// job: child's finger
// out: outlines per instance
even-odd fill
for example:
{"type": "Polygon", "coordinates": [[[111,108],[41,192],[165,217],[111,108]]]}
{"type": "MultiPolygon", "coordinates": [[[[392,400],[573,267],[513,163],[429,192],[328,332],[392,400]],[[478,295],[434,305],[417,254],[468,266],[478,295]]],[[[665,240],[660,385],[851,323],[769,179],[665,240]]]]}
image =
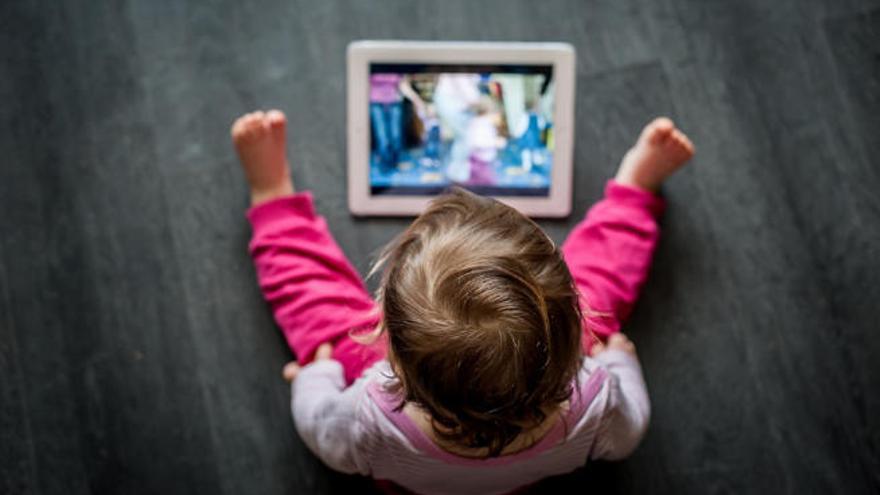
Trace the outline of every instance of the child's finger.
{"type": "Polygon", "coordinates": [[[593,357],[602,352],[605,350],[605,346],[606,345],[601,342],[596,342],[590,349],[590,356],[593,357]]]}
{"type": "Polygon", "coordinates": [[[332,351],[332,345],[328,343],[324,343],[319,346],[315,354],[315,360],[322,360],[331,359],[332,351]]]}
{"type": "Polygon", "coordinates": [[[296,361],[290,362],[285,365],[282,371],[282,375],[286,381],[291,382],[295,379],[299,372],[301,368],[296,361]]]}
{"type": "Polygon", "coordinates": [[[625,351],[631,353],[635,353],[635,346],[626,336],[621,333],[617,333],[609,337],[608,343],[608,347],[625,351]]]}

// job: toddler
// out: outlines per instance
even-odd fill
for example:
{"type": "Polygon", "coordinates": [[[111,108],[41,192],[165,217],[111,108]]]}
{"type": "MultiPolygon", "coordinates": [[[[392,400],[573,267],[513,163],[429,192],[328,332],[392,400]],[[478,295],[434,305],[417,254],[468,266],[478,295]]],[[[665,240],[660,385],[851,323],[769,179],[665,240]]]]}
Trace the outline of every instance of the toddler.
{"type": "Polygon", "coordinates": [[[286,365],[282,374],[292,382],[292,412],[297,430],[308,447],[332,469],[374,477],[387,489],[397,486],[416,493],[482,494],[510,492],[540,479],[576,469],[590,459],[620,459],[635,450],[649,422],[649,401],[634,345],[619,332],[643,285],[658,238],[657,221],[664,204],[656,194],[662,182],[693,156],[693,144],[665,117],[648,124],[605,189],[605,194],[559,249],[534,222],[502,203],[461,190],[437,198],[383,253],[376,268],[383,274],[376,302],[368,295],[362,281],[334,241],[323,218],[316,214],[309,192],[294,193],[285,156],[285,116],[274,110],[243,115],[232,126],[232,136],[250,186],[252,207],[247,214],[254,230],[250,247],[261,288],[298,362],[286,365]],[[373,334],[375,344],[363,344],[373,334]]]}

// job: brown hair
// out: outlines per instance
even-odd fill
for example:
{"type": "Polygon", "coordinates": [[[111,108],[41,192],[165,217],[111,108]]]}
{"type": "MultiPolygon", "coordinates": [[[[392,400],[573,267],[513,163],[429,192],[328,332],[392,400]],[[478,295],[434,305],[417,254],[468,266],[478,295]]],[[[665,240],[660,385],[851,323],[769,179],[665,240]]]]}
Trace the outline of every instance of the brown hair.
{"type": "Polygon", "coordinates": [[[537,224],[507,205],[457,188],[438,199],[386,248],[373,270],[385,267],[377,296],[384,312],[381,330],[387,332],[396,379],[389,388],[401,396],[400,410],[409,401],[430,413],[436,437],[466,448],[486,448],[489,456],[496,456],[520,433],[545,421],[548,410],[569,398],[581,358],[581,317],[575,285],[557,247],[537,224]]]}

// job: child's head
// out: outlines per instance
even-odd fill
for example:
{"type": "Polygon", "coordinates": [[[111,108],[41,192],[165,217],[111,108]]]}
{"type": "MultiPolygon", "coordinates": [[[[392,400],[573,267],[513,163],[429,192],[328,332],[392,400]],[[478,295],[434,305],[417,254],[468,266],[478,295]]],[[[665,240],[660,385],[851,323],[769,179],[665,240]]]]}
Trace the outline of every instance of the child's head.
{"type": "Polygon", "coordinates": [[[523,430],[541,423],[548,412],[571,395],[571,383],[579,368],[581,356],[581,320],[576,289],[558,249],[540,227],[514,209],[494,200],[458,190],[436,199],[422,215],[388,247],[379,262],[385,266],[379,294],[400,398],[423,407],[433,418],[436,435],[463,447],[488,448],[489,455],[496,455],[523,430]]]}

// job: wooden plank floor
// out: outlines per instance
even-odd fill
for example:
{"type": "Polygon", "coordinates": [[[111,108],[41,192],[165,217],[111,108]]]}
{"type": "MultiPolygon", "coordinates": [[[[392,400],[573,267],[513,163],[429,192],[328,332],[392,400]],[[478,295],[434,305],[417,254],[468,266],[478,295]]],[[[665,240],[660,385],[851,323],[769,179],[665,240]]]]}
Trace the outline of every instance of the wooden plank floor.
{"type": "Polygon", "coordinates": [[[406,220],[353,219],[345,203],[344,49],[355,38],[570,41],[578,50],[575,216],[542,224],[559,241],[593,201],[641,126],[655,114],[669,114],[691,135],[699,151],[692,165],[668,184],[664,234],[648,286],[627,329],[639,347],[653,401],[652,427],[639,450],[625,462],[596,464],[543,484],[545,492],[570,486],[623,493],[880,493],[880,110],[880,1],[843,0],[708,2],[701,0],[417,1],[119,2],[76,2],[3,1],[0,13],[0,493],[337,493],[371,490],[368,480],[331,473],[304,448],[288,416],[289,391],[278,375],[289,354],[257,290],[247,248],[246,193],[227,134],[234,117],[253,108],[279,107],[290,116],[291,161],[297,187],[311,189],[340,244],[363,273],[375,251],[406,224],[406,220]]]}

